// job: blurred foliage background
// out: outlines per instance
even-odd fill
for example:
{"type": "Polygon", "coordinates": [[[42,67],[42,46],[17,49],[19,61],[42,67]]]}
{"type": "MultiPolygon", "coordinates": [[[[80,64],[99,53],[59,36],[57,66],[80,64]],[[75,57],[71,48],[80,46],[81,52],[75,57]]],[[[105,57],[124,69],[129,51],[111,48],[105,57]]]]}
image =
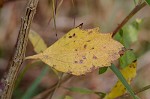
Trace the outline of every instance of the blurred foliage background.
{"type": "MultiPolygon", "coordinates": [[[[92,28],[97,26],[101,28],[101,32],[112,32],[117,26],[129,13],[136,5],[134,0],[65,0],[60,4],[61,0],[56,0],[57,4],[55,5],[61,4],[56,10],[56,14],[55,18],[57,23],[54,22],[52,5],[52,0],[40,0],[34,20],[32,24],[31,29],[39,33],[47,44],[49,46],[55,42],[55,41],[74,27],[79,25],[79,24],[83,23],[83,28],[92,28]],[[57,31],[57,37],[55,36],[57,31]],[[54,28],[56,24],[56,29],[54,28]]],[[[141,10],[125,25],[124,29],[124,33],[129,32],[135,32],[132,36],[134,41],[128,48],[132,48],[138,57],[138,66],[137,74],[136,78],[132,81],[132,86],[134,90],[138,89],[150,84],[150,79],[149,75],[150,69],[149,67],[150,65],[150,15],[149,10],[150,12],[150,7],[146,6],[141,10]],[[137,30],[133,30],[131,26],[136,19],[141,19],[142,21],[137,30]],[[137,37],[136,39],[133,37],[137,37]]],[[[17,38],[18,33],[20,26],[21,18],[24,13],[27,1],[28,0],[0,0],[0,79],[8,68],[8,63],[13,51],[17,38]]],[[[17,83],[17,86],[14,92],[14,99],[27,99],[31,99],[29,98],[35,96],[39,93],[45,90],[56,83],[58,79],[57,77],[48,66],[41,62],[37,62],[31,65],[31,61],[25,61],[22,66],[22,68],[25,72],[21,78],[20,83],[17,83]],[[26,70],[23,69],[27,66],[26,70]]],[[[82,97],[82,99],[96,99],[99,97],[94,94],[81,94],[68,91],[63,87],[77,87],[86,88],[97,91],[102,92],[109,92],[112,87],[116,82],[117,78],[110,69],[106,73],[99,75],[97,71],[87,74],[86,76],[74,77],[61,86],[54,94],[53,98],[57,99],[61,99],[65,96],[68,95],[76,99],[82,97]]],[[[147,90],[137,95],[143,99],[150,99],[150,90],[147,90]]],[[[32,46],[29,41],[27,48],[26,56],[35,54],[32,46]]]]}

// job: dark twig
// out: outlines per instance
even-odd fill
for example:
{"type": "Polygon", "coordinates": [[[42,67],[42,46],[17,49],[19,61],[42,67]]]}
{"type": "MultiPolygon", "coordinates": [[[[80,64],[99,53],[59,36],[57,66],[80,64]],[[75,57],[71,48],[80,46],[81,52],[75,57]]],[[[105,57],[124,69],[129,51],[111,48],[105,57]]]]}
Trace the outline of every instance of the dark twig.
{"type": "Polygon", "coordinates": [[[29,0],[28,3],[25,13],[25,14],[21,21],[21,26],[19,31],[19,35],[18,36],[16,45],[14,55],[13,55],[11,60],[9,64],[10,64],[9,67],[8,73],[4,82],[4,88],[3,92],[1,96],[1,99],[11,99],[14,88],[15,82],[19,72],[21,65],[23,62],[25,56],[26,48],[28,40],[28,36],[31,24],[32,21],[35,14],[37,5],[39,0],[29,0]]]}
{"type": "Polygon", "coordinates": [[[148,85],[144,87],[136,91],[135,90],[135,94],[137,94],[146,90],[150,89],[150,85],[148,85]]]}
{"type": "Polygon", "coordinates": [[[52,99],[53,96],[57,89],[57,87],[58,89],[62,80],[62,78],[64,74],[65,73],[62,73],[59,78],[59,80],[58,80],[55,88],[50,94],[48,99],[52,99]]]}
{"type": "MultiPolygon", "coordinates": [[[[134,91],[135,95],[139,94],[140,93],[149,89],[150,89],[150,85],[148,85],[138,90],[134,91]]],[[[128,93],[127,93],[123,95],[118,97],[117,99],[123,99],[121,98],[129,99],[127,98],[131,95],[128,93]]]]}
{"type": "Polygon", "coordinates": [[[126,24],[129,20],[130,19],[140,10],[145,6],[147,5],[145,1],[144,3],[141,3],[136,6],[135,7],[129,14],[118,26],[113,32],[112,36],[113,38],[115,34],[126,24]]]}
{"type": "MultiPolygon", "coordinates": [[[[45,99],[48,95],[49,97],[49,93],[53,92],[55,89],[58,83],[57,81],[55,84],[46,90],[42,92],[36,96],[31,99],[45,99]]],[[[60,85],[66,82],[73,77],[72,75],[68,75],[66,76],[61,80],[59,85],[60,85]]]]}

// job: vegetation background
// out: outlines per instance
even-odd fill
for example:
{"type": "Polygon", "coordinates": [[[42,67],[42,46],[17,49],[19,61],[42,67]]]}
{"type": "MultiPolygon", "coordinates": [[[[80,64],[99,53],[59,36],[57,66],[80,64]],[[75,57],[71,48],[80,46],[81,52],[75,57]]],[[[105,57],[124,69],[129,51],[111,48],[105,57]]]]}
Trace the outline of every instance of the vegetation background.
{"type": "MultiPolygon", "coordinates": [[[[54,23],[53,19],[52,0],[40,0],[34,20],[32,24],[31,29],[39,33],[47,44],[49,46],[55,42],[55,41],[74,27],[79,25],[79,24],[83,23],[83,28],[91,28],[99,26],[101,28],[101,32],[112,32],[117,26],[129,13],[135,6],[135,0],[64,0],[61,5],[56,11],[55,20],[56,18],[56,23],[54,23]],[[56,31],[57,29],[57,38],[56,35],[56,31]],[[56,24],[56,30],[55,28],[56,24]]],[[[21,18],[24,13],[27,1],[25,0],[8,0],[0,7],[0,79],[7,69],[8,63],[13,51],[17,38],[18,33],[20,26],[21,18]]],[[[150,67],[150,12],[150,7],[146,6],[135,15],[126,25],[130,24],[132,22],[137,18],[142,19],[142,23],[140,25],[140,29],[138,32],[138,39],[130,48],[134,49],[138,58],[138,66],[137,74],[136,78],[132,81],[132,86],[135,90],[143,87],[149,84],[150,80],[149,74],[150,70],[149,65],[150,67]]],[[[41,62],[32,65],[30,61],[25,61],[22,66],[22,70],[26,66],[31,64],[26,72],[18,86],[14,92],[14,99],[20,99],[20,97],[27,99],[26,96],[32,97],[36,95],[45,90],[56,83],[58,79],[56,75],[50,69],[50,68],[43,72],[47,66],[41,62]],[[36,86],[33,88],[34,84],[36,86]],[[27,93],[32,92],[29,94],[27,93]]],[[[109,70],[105,73],[98,76],[98,71],[93,72],[86,75],[87,76],[74,77],[63,84],[54,94],[53,98],[57,99],[62,98],[66,95],[70,95],[75,99],[82,97],[82,99],[96,99],[99,97],[94,94],[82,94],[68,91],[63,87],[77,87],[86,88],[97,91],[102,92],[109,92],[110,90],[116,82],[117,78],[111,70],[109,70]]],[[[150,99],[150,90],[148,90],[143,92],[138,95],[143,99],[150,99]]],[[[32,46],[29,41],[27,48],[26,56],[35,54],[32,46]]],[[[62,0],[55,0],[59,2],[62,0]]]]}

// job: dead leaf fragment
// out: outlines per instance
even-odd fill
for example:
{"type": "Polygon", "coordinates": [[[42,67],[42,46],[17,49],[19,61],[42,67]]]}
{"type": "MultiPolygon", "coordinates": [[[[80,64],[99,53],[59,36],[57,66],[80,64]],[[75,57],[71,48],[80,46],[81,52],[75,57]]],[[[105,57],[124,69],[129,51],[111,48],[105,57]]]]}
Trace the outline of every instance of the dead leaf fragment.
{"type": "Polygon", "coordinates": [[[47,46],[42,38],[41,38],[39,34],[32,30],[29,32],[29,39],[31,42],[34,48],[34,51],[37,53],[43,52],[47,47],[47,46]]]}

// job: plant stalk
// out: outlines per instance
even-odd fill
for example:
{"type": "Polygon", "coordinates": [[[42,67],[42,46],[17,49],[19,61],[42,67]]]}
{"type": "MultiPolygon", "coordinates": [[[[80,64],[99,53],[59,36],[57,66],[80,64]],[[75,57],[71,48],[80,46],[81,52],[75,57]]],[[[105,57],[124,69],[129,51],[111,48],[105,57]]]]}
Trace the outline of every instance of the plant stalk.
{"type": "Polygon", "coordinates": [[[115,34],[128,22],[137,12],[147,5],[146,2],[142,2],[144,3],[141,3],[136,6],[135,7],[129,14],[126,18],[125,16],[125,18],[117,27],[113,32],[112,36],[113,38],[115,34]]]}
{"type": "Polygon", "coordinates": [[[31,24],[34,16],[36,12],[36,8],[39,0],[29,0],[26,8],[25,14],[23,18],[21,18],[21,25],[18,36],[15,48],[15,51],[12,57],[10,62],[9,63],[9,68],[6,78],[3,79],[5,79],[4,83],[4,87],[3,92],[1,96],[1,99],[11,99],[15,84],[15,82],[18,76],[19,72],[20,69],[25,57],[26,48],[28,40],[28,36],[31,24]]]}

